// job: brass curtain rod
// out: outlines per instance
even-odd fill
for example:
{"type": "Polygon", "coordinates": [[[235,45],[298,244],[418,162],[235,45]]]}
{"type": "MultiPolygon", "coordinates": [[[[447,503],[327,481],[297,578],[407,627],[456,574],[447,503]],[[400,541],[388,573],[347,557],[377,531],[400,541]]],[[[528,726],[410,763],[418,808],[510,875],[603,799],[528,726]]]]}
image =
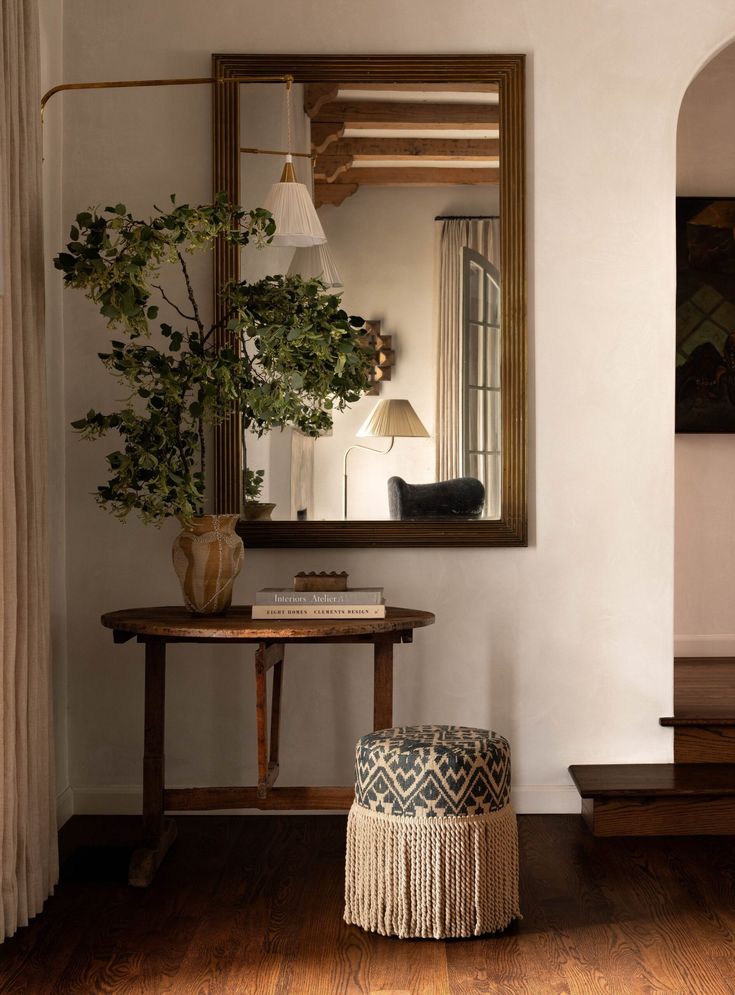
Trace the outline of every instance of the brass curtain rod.
{"type": "Polygon", "coordinates": [[[494,220],[499,219],[499,215],[442,215],[438,216],[435,216],[434,220],[437,221],[460,220],[474,221],[483,220],[494,220]]]}
{"type": "Polygon", "coordinates": [[[57,93],[72,90],[163,86],[204,84],[284,82],[289,90],[294,82],[293,74],[255,76],[257,75],[222,77],[155,79],[112,81],[104,81],[81,83],[72,83],[60,84],[49,89],[43,96],[40,103],[42,121],[45,106],[49,99],[57,93]]]}

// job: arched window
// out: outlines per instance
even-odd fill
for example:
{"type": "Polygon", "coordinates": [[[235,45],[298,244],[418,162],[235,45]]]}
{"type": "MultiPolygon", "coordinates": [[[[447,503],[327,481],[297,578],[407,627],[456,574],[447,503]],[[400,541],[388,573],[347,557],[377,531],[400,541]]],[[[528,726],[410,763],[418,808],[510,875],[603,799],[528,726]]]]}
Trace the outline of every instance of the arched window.
{"type": "Polygon", "coordinates": [[[485,517],[498,518],[501,510],[502,443],[501,436],[501,392],[500,275],[498,269],[480,254],[465,246],[463,254],[462,414],[462,474],[480,479],[486,490],[485,517]]]}

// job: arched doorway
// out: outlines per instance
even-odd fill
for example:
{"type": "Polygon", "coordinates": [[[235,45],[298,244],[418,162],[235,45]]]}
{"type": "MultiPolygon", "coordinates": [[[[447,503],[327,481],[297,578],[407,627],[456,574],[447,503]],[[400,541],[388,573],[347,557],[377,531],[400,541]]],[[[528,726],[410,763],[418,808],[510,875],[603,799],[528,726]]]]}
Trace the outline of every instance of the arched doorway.
{"type": "Polygon", "coordinates": [[[693,80],[682,100],[677,136],[678,265],[677,318],[678,389],[676,454],[675,595],[675,646],[677,656],[735,656],[735,405],[728,399],[729,361],[735,334],[735,240],[732,240],[732,262],[728,262],[729,246],[722,209],[735,211],[735,198],[730,209],[723,199],[735,197],[735,42],[712,59],[693,80]],[[701,212],[706,203],[693,198],[723,198],[720,211],[712,206],[708,215],[701,212]],[[695,361],[709,355],[710,364],[695,361]],[[699,419],[685,416],[694,410],[699,419]]]}
{"type": "Polygon", "coordinates": [[[710,60],[688,86],[680,110],[677,136],[677,372],[675,470],[675,579],[674,760],[679,763],[703,761],[735,764],[735,42],[710,60]]]}

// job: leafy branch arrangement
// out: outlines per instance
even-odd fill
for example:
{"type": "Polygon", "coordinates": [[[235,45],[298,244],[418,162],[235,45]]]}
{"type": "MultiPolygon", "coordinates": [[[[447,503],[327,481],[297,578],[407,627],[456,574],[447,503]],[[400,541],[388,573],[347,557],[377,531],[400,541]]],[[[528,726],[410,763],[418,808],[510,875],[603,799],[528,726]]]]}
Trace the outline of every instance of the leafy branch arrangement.
{"type": "Polygon", "coordinates": [[[270,276],[254,284],[233,283],[224,288],[225,319],[210,325],[204,323],[187,267],[187,254],[210,247],[219,236],[238,246],[267,244],[276,230],[271,215],[262,209],[246,212],[219,194],[211,206],[175,205],[144,220],[134,218],[123,204],[79,213],[71,228],[69,244],[54,260],[67,286],[82,289],[119,337],[111,340],[110,351],[98,353],[103,365],[128,389],[120,409],[104,413],[92,409],[71,425],[86,439],[96,439],[116,431],[122,445],[106,457],[111,479],[97,488],[96,501],[122,519],[135,510],[145,523],[161,524],[170,515],[186,520],[203,513],[205,485],[205,429],[222,421],[236,403],[242,412],[244,427],[259,435],[275,427],[291,425],[314,437],[331,427],[333,412],[355,402],[369,387],[370,354],[360,342],[361,319],[348,316],[340,307],[341,297],[326,293],[321,281],[293,276],[270,276]],[[161,268],[170,264],[179,268],[187,302],[185,311],[159,284],[161,268]],[[151,302],[154,294],[175,316],[152,331],[161,304],[151,302]]]}

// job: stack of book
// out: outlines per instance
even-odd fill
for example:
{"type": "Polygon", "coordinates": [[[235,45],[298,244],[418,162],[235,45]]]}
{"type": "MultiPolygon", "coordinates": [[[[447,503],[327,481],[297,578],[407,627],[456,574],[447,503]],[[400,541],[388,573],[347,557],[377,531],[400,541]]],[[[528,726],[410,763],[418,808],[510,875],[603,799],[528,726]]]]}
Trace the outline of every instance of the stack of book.
{"type": "Polygon", "coordinates": [[[283,588],[267,588],[257,592],[252,611],[252,619],[352,619],[359,618],[374,619],[385,618],[386,611],[382,587],[333,591],[299,591],[283,588]]]}

